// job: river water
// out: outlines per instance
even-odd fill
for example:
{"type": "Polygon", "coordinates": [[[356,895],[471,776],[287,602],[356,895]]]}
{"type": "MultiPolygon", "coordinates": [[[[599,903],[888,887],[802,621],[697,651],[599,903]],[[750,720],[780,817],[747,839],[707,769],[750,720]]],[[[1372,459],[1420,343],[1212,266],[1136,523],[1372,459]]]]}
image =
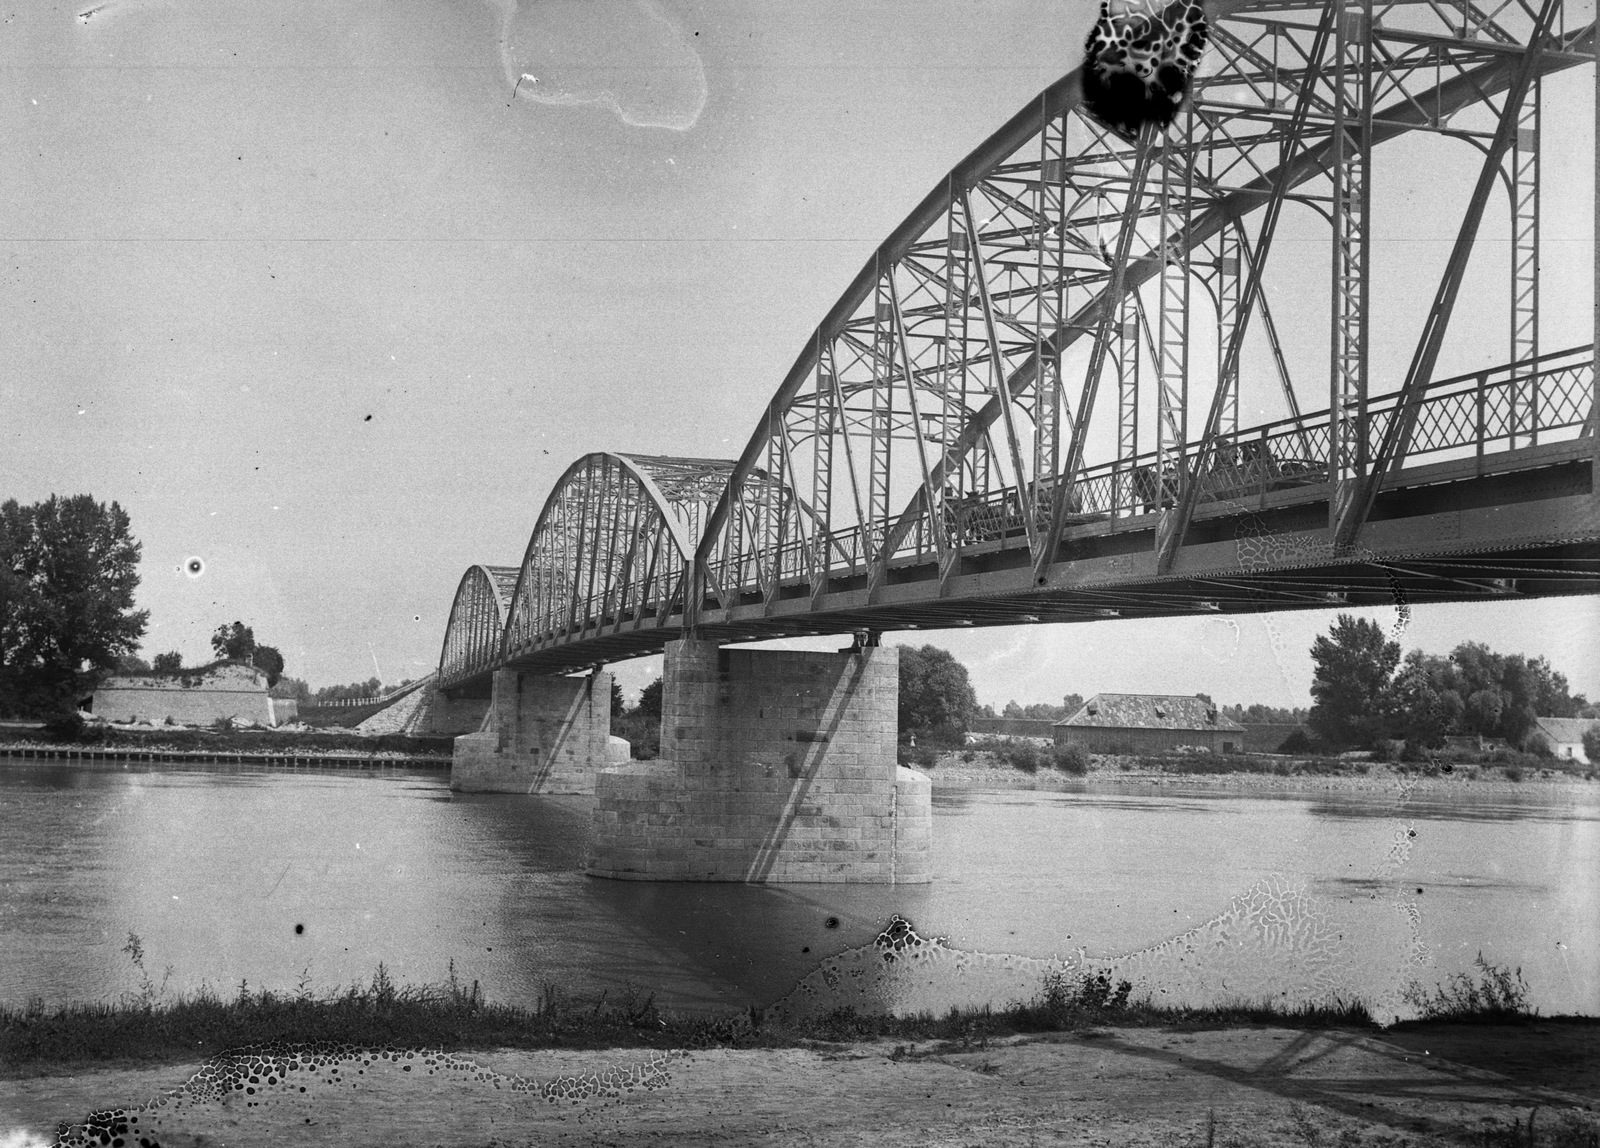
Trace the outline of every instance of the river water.
{"type": "Polygon", "coordinates": [[[450,794],[442,772],[350,773],[8,761],[0,779],[0,1002],[114,1000],[142,983],[125,947],[136,933],[150,981],[172,993],[199,988],[330,991],[370,979],[380,961],[399,984],[442,982],[450,967],[498,1001],[532,1003],[547,983],[573,994],[638,987],[670,1006],[710,1008],[772,1003],[828,958],[869,942],[895,912],[957,951],[1108,962],[1147,991],[1192,1004],[1238,995],[1296,1001],[1337,993],[1362,996],[1381,1014],[1403,1015],[1406,983],[1430,987],[1484,960],[1521,968],[1533,1003],[1546,1013],[1600,1013],[1600,805],[1593,790],[1420,793],[1390,784],[1359,792],[1269,793],[1094,782],[1071,792],[935,793],[935,881],[923,887],[702,885],[610,882],[582,876],[590,799],[450,794]]]}

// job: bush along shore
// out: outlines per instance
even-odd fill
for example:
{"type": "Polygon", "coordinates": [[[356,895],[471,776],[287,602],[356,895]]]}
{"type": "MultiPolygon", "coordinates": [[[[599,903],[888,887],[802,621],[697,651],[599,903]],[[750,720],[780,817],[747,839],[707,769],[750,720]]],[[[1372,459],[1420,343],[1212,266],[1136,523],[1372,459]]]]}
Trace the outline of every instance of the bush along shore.
{"type": "Polygon", "coordinates": [[[1054,746],[1030,739],[985,738],[961,749],[901,746],[899,763],[928,773],[935,787],[1051,788],[1083,781],[1135,781],[1155,779],[1228,779],[1251,784],[1292,784],[1309,782],[1375,784],[1386,782],[1436,785],[1463,782],[1594,782],[1600,779],[1600,769],[1580,762],[1501,749],[1481,754],[1460,753],[1414,761],[1380,759],[1373,754],[1334,756],[1249,753],[1211,753],[1200,749],[1156,754],[1089,754],[1076,746],[1054,746]]]}
{"type": "Polygon", "coordinates": [[[206,990],[169,999],[154,990],[112,1003],[73,1004],[49,1009],[37,1000],[22,1008],[0,1006],[0,1077],[29,1077],[107,1065],[181,1063],[204,1060],[235,1047],[273,1043],[333,1042],[366,1047],[424,1047],[449,1051],[501,1048],[785,1048],[824,1042],[876,1040],[969,1042],[1030,1033],[1077,1031],[1110,1024],[1125,1026],[1227,1027],[1271,1024],[1279,1027],[1377,1029],[1364,1005],[1342,1002],[1303,1008],[1245,1004],[1207,1009],[1167,1009],[1130,996],[1132,986],[1089,976],[1050,980],[1033,1001],[996,1008],[954,1010],[943,1016],[893,1017],[841,1009],[823,1017],[781,1026],[767,1021],[760,1007],[729,1015],[705,1015],[661,1010],[650,995],[634,990],[582,999],[548,985],[532,1007],[487,1002],[477,982],[396,987],[381,964],[369,984],[334,994],[282,993],[242,985],[228,998],[206,990]]]}
{"type": "MultiPolygon", "coordinates": [[[[531,1007],[489,1002],[477,981],[462,983],[452,963],[445,983],[397,986],[381,963],[368,983],[324,995],[311,992],[307,978],[293,994],[241,985],[226,998],[208,989],[172,996],[145,973],[141,940],[131,933],[124,948],[140,978],[140,988],[114,1002],[80,1003],[48,1008],[38,999],[23,1007],[0,1006],[0,1077],[32,1077],[110,1065],[182,1063],[204,1060],[246,1044],[331,1042],[366,1047],[441,1049],[777,1048],[881,1040],[965,1044],[1030,1034],[1083,1032],[1102,1027],[1197,1029],[1253,1027],[1379,1031],[1363,1002],[1339,1000],[1299,1005],[1240,1002],[1205,1008],[1157,1006],[1131,983],[1100,973],[1049,973],[1032,999],[1002,1006],[952,1010],[944,1015],[893,1016],[841,1009],[820,1017],[784,1024],[772,1023],[759,1007],[717,1015],[668,1011],[639,989],[584,998],[547,985],[531,1007]]],[[[1430,989],[1413,984],[1406,995],[1420,1022],[1519,1024],[1535,1019],[1520,972],[1485,963],[1480,954],[1475,970],[1430,989]]]]}

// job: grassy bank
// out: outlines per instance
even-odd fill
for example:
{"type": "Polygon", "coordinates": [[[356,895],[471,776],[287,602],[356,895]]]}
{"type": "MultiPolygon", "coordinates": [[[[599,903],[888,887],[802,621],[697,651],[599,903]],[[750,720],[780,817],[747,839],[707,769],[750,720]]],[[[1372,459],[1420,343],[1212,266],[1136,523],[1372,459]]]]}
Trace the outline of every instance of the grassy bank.
{"type": "Polygon", "coordinates": [[[677,1013],[658,1008],[651,996],[633,991],[583,1000],[549,986],[533,1007],[490,1003],[476,982],[402,987],[394,985],[381,965],[370,983],[334,995],[284,994],[242,986],[228,999],[206,991],[166,1000],[147,983],[144,992],[113,1003],[75,1004],[49,1010],[37,1002],[23,1008],[0,1007],[0,1076],[25,1077],[112,1064],[193,1062],[242,1045],[275,1042],[470,1049],[792,1047],[823,1041],[889,1040],[970,1045],[1018,1034],[1079,1031],[1099,1026],[1205,1028],[1268,1025],[1302,1028],[1376,1028],[1362,1004],[1340,1002],[1301,1008],[1246,1004],[1206,1009],[1167,1009],[1131,997],[1131,986],[1101,977],[1051,978],[1033,1001],[997,1009],[954,1010],[942,1016],[891,1017],[840,1010],[819,1019],[783,1026],[769,1022],[758,1008],[730,1016],[677,1013]]]}

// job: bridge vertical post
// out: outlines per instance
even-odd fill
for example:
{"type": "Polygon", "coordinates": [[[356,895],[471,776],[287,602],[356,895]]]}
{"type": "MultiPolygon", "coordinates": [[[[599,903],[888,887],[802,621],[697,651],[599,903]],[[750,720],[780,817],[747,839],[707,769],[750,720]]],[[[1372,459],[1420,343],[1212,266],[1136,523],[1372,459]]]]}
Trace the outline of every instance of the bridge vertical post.
{"type": "Polygon", "coordinates": [[[931,786],[925,775],[897,766],[898,650],[859,643],[840,653],[723,649],[711,640],[684,640],[668,644],[664,656],[661,759],[604,770],[598,776],[588,872],[597,877],[648,881],[921,883],[930,878],[931,786]]]}
{"type": "Polygon", "coordinates": [[[1335,40],[1333,90],[1335,112],[1332,141],[1333,230],[1329,456],[1329,529],[1337,530],[1367,471],[1368,310],[1372,87],[1371,0],[1329,0],[1340,6],[1334,26],[1335,40]]]}
{"type": "Polygon", "coordinates": [[[1539,354],[1539,196],[1541,84],[1535,76],[1520,107],[1509,153],[1511,203],[1511,302],[1509,413],[1512,434],[1511,449],[1539,442],[1538,381],[1532,377],[1539,354]]]}

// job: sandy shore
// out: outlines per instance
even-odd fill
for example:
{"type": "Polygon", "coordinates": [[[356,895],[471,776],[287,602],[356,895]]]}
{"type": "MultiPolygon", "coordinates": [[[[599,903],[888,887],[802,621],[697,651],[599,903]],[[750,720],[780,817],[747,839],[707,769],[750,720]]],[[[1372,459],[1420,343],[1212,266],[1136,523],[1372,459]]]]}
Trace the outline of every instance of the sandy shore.
{"type": "MultiPolygon", "coordinates": [[[[1600,1022],[1546,1022],[1514,1027],[1444,1026],[1393,1033],[1311,1032],[1269,1028],[1190,1032],[1126,1028],[1013,1039],[973,1048],[908,1048],[880,1042],[789,1049],[713,1050],[675,1054],[663,1086],[610,1098],[555,1102],[467,1078],[449,1079],[372,1068],[331,1085],[315,1080],[307,1092],[263,1088],[251,1097],[168,1106],[144,1117],[142,1130],[168,1148],[213,1145],[439,1146],[732,1144],[916,1146],[1024,1144],[1252,1148],[1330,1145],[1346,1148],[1499,1144],[1587,1145],[1600,1131],[1600,1022]],[[1511,1128],[1525,1129],[1531,1113],[1539,1136],[1530,1142],[1511,1128]]],[[[177,1088],[197,1069],[189,1065],[0,1081],[0,1144],[46,1143],[57,1122],[177,1088]],[[21,1129],[42,1139],[6,1141],[21,1129]]],[[[537,1079],[639,1062],[640,1052],[499,1051],[465,1055],[488,1070],[537,1079]]]]}

